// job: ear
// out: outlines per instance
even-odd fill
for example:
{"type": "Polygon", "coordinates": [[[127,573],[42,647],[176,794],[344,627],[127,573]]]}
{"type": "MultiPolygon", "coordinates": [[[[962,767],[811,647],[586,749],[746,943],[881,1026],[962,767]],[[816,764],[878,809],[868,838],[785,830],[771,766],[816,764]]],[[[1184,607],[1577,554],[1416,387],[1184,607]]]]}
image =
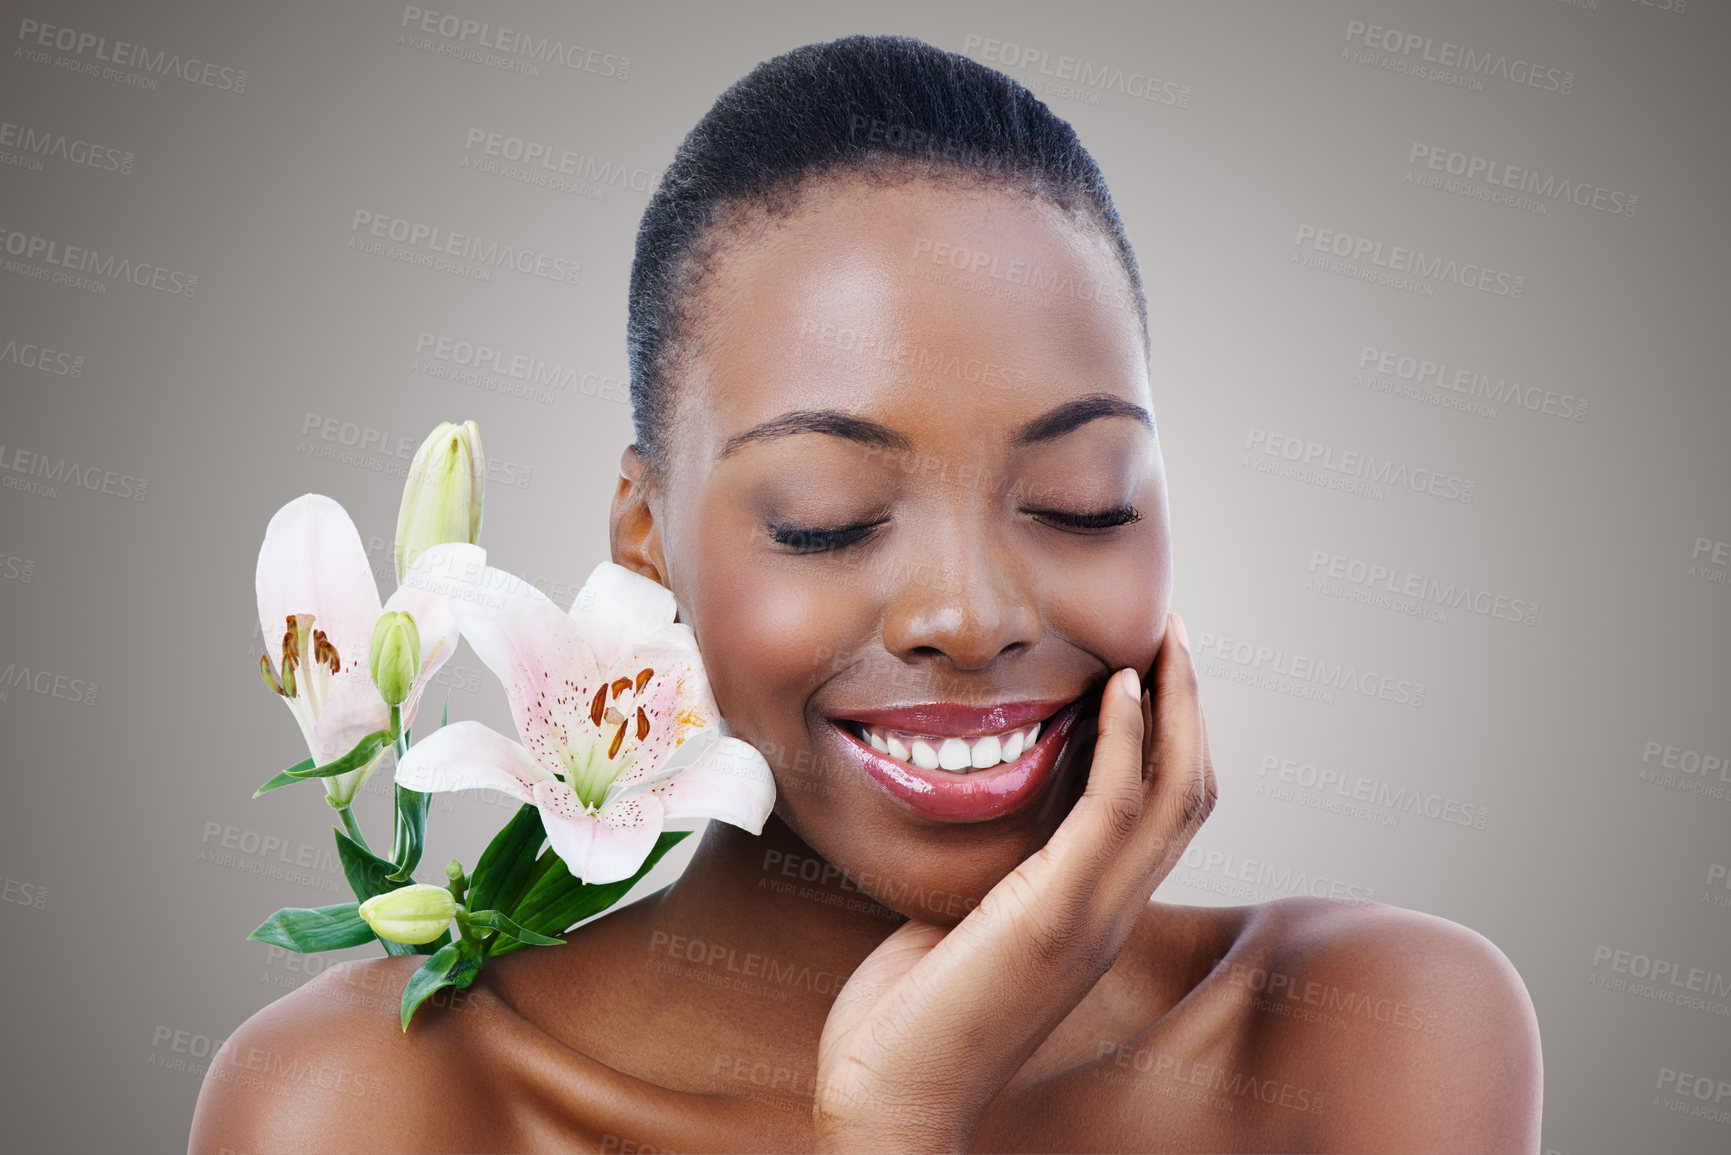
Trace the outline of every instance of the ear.
{"type": "Polygon", "coordinates": [[[658,525],[652,505],[658,503],[659,494],[636,447],[633,443],[622,452],[619,480],[612,503],[609,524],[611,556],[613,562],[670,588],[658,525]]]}

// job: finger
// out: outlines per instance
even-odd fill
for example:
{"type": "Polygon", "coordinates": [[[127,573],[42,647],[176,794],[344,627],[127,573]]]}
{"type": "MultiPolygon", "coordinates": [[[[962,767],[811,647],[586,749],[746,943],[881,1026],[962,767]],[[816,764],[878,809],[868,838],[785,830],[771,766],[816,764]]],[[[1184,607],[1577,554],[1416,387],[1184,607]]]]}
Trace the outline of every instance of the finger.
{"type": "Polygon", "coordinates": [[[1101,695],[1098,732],[1088,778],[1083,794],[1043,848],[1064,882],[1090,892],[1101,871],[1129,837],[1142,812],[1144,800],[1144,715],[1140,700],[1140,680],[1133,668],[1120,669],[1108,680],[1101,695]]]}
{"type": "Polygon", "coordinates": [[[1218,792],[1207,752],[1195,665],[1178,615],[1172,614],[1155,667],[1155,686],[1150,698],[1152,723],[1144,816],[1100,882],[1101,889],[1122,902],[1141,905],[1174,864],[1212,810],[1218,792]]]}

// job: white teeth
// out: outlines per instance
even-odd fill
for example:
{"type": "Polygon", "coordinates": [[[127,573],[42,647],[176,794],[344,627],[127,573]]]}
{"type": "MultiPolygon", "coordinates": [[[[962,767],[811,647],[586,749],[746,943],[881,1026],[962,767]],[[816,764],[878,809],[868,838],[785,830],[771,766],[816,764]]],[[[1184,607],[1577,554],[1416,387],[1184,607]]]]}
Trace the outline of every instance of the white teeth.
{"type": "Polygon", "coordinates": [[[952,737],[944,740],[939,748],[938,755],[938,765],[944,769],[954,771],[970,767],[972,760],[972,753],[968,744],[961,739],[952,737]]]}
{"type": "Polygon", "coordinates": [[[988,769],[1001,763],[1014,761],[1035,744],[1038,739],[1042,722],[998,735],[989,735],[977,738],[947,737],[921,738],[859,723],[857,732],[872,748],[893,758],[929,770],[941,768],[953,772],[988,769]]]}

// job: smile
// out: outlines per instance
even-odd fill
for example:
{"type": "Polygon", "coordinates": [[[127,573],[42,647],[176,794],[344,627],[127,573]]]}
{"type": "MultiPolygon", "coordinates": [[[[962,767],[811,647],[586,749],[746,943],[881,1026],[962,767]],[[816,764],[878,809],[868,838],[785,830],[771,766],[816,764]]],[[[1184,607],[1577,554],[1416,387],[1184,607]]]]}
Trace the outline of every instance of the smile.
{"type": "Polygon", "coordinates": [[[1014,761],[1037,742],[1042,723],[1037,722],[1030,726],[974,738],[918,734],[854,722],[858,736],[879,752],[926,770],[940,769],[964,773],[1014,761]]]}
{"type": "Polygon", "coordinates": [[[1041,792],[1052,776],[1079,709],[1081,699],[1024,701],[980,708],[944,703],[855,711],[829,717],[847,757],[891,795],[917,814],[942,821],[977,822],[1007,814],[1041,792]]]}

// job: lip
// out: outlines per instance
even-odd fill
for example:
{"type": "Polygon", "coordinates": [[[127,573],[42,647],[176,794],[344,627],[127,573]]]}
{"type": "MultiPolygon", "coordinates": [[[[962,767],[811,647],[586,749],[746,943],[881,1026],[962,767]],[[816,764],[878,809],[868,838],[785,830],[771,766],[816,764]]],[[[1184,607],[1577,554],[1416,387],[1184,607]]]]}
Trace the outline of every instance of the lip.
{"type": "Polygon", "coordinates": [[[832,721],[851,720],[911,733],[948,737],[979,737],[1025,726],[1045,720],[1073,699],[1045,699],[1016,701],[974,707],[948,702],[925,703],[895,707],[868,708],[830,715],[832,721]]]}
{"type": "Polygon", "coordinates": [[[1081,707],[1081,697],[1063,702],[1044,701],[1009,703],[996,707],[972,708],[943,703],[913,707],[870,710],[828,717],[827,721],[841,738],[843,751],[873,781],[917,814],[940,821],[964,823],[985,821],[1008,814],[1042,792],[1051,779],[1081,707]],[[954,727],[968,725],[970,719],[979,720],[979,735],[1044,720],[1038,741],[1013,762],[964,774],[935,769],[929,771],[882,754],[860,740],[842,723],[856,720],[920,733],[923,726],[954,736],[969,736],[954,727]],[[1035,712],[1023,723],[1003,711],[1035,712]],[[991,719],[1012,717],[1007,726],[991,719]],[[940,719],[951,719],[951,726],[937,725],[940,719]]]}

